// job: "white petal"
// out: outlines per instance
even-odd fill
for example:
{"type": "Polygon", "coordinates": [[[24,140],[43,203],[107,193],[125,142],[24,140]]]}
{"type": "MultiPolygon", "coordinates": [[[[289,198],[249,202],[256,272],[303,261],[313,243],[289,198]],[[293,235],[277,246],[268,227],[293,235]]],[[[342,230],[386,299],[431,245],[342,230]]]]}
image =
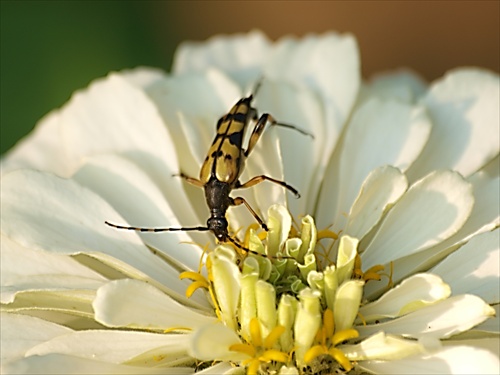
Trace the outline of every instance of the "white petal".
{"type": "Polygon", "coordinates": [[[221,324],[211,324],[200,328],[192,336],[189,352],[192,357],[202,360],[212,361],[213,360],[227,360],[236,361],[246,359],[249,357],[240,353],[229,350],[229,347],[234,344],[239,344],[241,342],[237,334],[229,328],[221,324]]]}
{"type": "Polygon", "coordinates": [[[379,332],[355,345],[343,345],[339,347],[349,360],[354,361],[377,360],[396,360],[414,354],[423,352],[424,350],[423,346],[419,343],[413,340],[409,340],[389,335],[385,335],[383,332],[379,332]]]}
{"type": "MultiPolygon", "coordinates": [[[[196,225],[200,224],[196,215],[190,208],[190,204],[182,189],[180,178],[172,178],[168,191],[162,190],[135,164],[121,157],[113,155],[106,155],[88,159],[86,163],[72,178],[89,188],[102,197],[118,211],[127,221],[121,225],[128,223],[134,226],[147,227],[177,227],[196,225]],[[180,215],[173,213],[177,211],[180,215]]],[[[186,232],[173,232],[171,233],[140,233],[141,238],[149,245],[163,252],[176,263],[185,269],[197,269],[202,250],[198,246],[179,243],[194,241],[186,232]]],[[[198,243],[207,243],[207,234],[196,236],[197,232],[191,232],[198,243]]],[[[170,177],[170,172],[166,171],[170,177]]]]}
{"type": "Polygon", "coordinates": [[[468,218],[474,202],[470,185],[459,174],[449,171],[437,171],[430,174],[410,187],[404,196],[398,201],[382,223],[375,237],[362,255],[363,265],[368,268],[378,264],[383,264],[390,261],[425,249],[447,238],[458,230],[468,218]]]}
{"type": "Polygon", "coordinates": [[[478,235],[473,238],[466,244],[454,253],[449,256],[429,272],[439,275],[451,286],[454,295],[466,293],[473,294],[479,296],[489,303],[492,304],[500,302],[500,229],[478,235]]]}
{"type": "Polygon", "coordinates": [[[401,375],[410,374],[493,374],[498,374],[500,369],[497,357],[489,351],[465,346],[444,348],[436,353],[419,355],[393,361],[383,362],[371,361],[363,362],[359,364],[361,368],[372,373],[401,375]]]}
{"type": "Polygon", "coordinates": [[[125,279],[111,282],[100,288],[93,303],[96,320],[109,327],[124,327],[160,330],[173,329],[193,329],[202,325],[214,322],[215,318],[200,314],[177,302],[161,291],[149,284],[138,280],[125,279]]]}
{"type": "Polygon", "coordinates": [[[370,80],[363,88],[361,99],[365,100],[374,97],[386,99],[396,99],[396,100],[411,104],[416,102],[416,100],[424,94],[427,88],[426,82],[414,72],[406,69],[399,70],[379,73],[372,77],[370,77],[370,80]]]}
{"type": "Polygon", "coordinates": [[[133,68],[129,70],[124,70],[119,73],[130,83],[142,89],[146,89],[154,85],[158,82],[164,79],[166,75],[161,69],[149,67],[141,67],[137,68],[133,68]]]}
{"type": "Polygon", "coordinates": [[[1,340],[1,362],[6,363],[24,357],[27,351],[38,344],[49,340],[55,337],[72,332],[69,328],[40,319],[24,315],[14,314],[3,312],[1,314],[0,336],[1,340]]]}
{"type": "MultiPolygon", "coordinates": [[[[316,95],[323,110],[321,122],[326,125],[321,133],[315,134],[316,138],[313,142],[313,147],[318,147],[323,154],[318,155],[317,170],[314,175],[318,182],[323,181],[327,166],[334,148],[355,102],[360,84],[360,68],[358,47],[355,38],[348,34],[326,33],[318,36],[310,35],[299,40],[290,37],[286,37],[279,40],[274,47],[270,58],[266,61],[263,73],[265,77],[269,76],[272,80],[288,82],[295,86],[309,89],[316,95]]],[[[308,207],[316,206],[316,202],[308,201],[308,207]]],[[[303,109],[311,110],[316,107],[309,105],[303,109]]],[[[314,192],[317,184],[313,184],[310,189],[314,192]]],[[[290,123],[301,126],[295,120],[290,123]]],[[[309,200],[317,194],[313,193],[309,200]]],[[[316,125],[313,129],[317,132],[316,125]]],[[[301,142],[299,138],[296,143],[301,142]]],[[[291,168],[286,168],[288,172],[291,168]]]]}
{"type": "Polygon", "coordinates": [[[227,362],[221,362],[207,368],[203,370],[195,372],[198,375],[222,375],[220,374],[229,375],[245,375],[246,371],[244,367],[237,366],[233,363],[227,362]]]}
{"type": "Polygon", "coordinates": [[[58,111],[52,111],[41,119],[38,122],[34,130],[15,145],[1,160],[1,173],[2,175],[11,170],[22,168],[28,168],[49,171],[62,176],[68,176],[71,170],[71,166],[69,165],[63,145],[63,140],[60,127],[61,123],[60,116],[58,111]]]}
{"type": "Polygon", "coordinates": [[[339,286],[345,281],[349,281],[351,278],[352,272],[354,268],[355,259],[357,254],[357,250],[359,239],[345,235],[340,238],[339,244],[339,248],[336,265],[337,267],[337,277],[339,286]]]}
{"type": "MultiPolygon", "coordinates": [[[[106,79],[95,81],[84,91],[76,93],[61,111],[61,120],[64,124],[63,129],[64,143],[67,150],[67,156],[71,164],[77,167],[84,156],[112,152],[145,152],[154,155],[174,169],[177,164],[175,154],[170,151],[173,147],[168,133],[156,107],[143,90],[131,84],[124,78],[118,74],[112,74],[106,79]]],[[[133,158],[133,153],[128,154],[133,158]]]]}
{"type": "Polygon", "coordinates": [[[500,100],[500,81],[498,75],[489,71],[470,68],[463,68],[448,72],[446,76],[432,84],[427,96],[423,98],[422,103],[426,106],[433,123],[433,132],[421,156],[409,172],[409,179],[414,180],[435,169],[448,168],[459,171],[462,175],[467,176],[476,171],[498,154],[500,145],[500,136],[499,132],[500,114],[497,107],[500,100]]]}
{"type": "Polygon", "coordinates": [[[172,71],[176,74],[192,73],[203,71],[209,67],[216,67],[225,71],[243,87],[247,86],[248,83],[258,78],[262,64],[268,53],[270,43],[265,35],[259,31],[252,31],[245,34],[238,34],[227,36],[215,36],[202,43],[185,42],[177,48],[174,58],[172,71]]]}
{"type": "MultiPolygon", "coordinates": [[[[240,281],[241,273],[233,258],[227,257],[224,248],[218,247],[211,257],[212,263],[212,270],[213,284],[218,303],[220,308],[224,324],[235,330],[237,329],[237,312],[240,292],[241,288],[240,281]]],[[[231,255],[235,253],[231,250],[229,250],[231,255]]]]}
{"type": "Polygon", "coordinates": [[[500,357],[500,340],[496,337],[486,337],[488,338],[471,339],[446,340],[442,341],[443,345],[448,347],[459,346],[465,346],[474,347],[487,350],[493,353],[498,357],[500,357]]]}
{"type": "Polygon", "coordinates": [[[390,166],[383,166],[372,171],[365,180],[360,190],[359,194],[351,208],[346,226],[343,233],[362,239],[379,221],[383,216],[405,192],[408,186],[407,178],[398,169],[390,166]]]}
{"type": "MultiPolygon", "coordinates": [[[[474,205],[469,217],[462,227],[453,235],[444,241],[433,246],[428,249],[401,259],[396,259],[393,263],[393,281],[397,283],[403,279],[408,275],[425,270],[427,270],[462,245],[478,234],[490,231],[499,225],[500,215],[498,208],[500,205],[500,196],[497,191],[500,191],[500,180],[499,176],[491,178],[485,171],[474,175],[471,181],[473,185],[474,199],[474,205]]],[[[385,287],[385,283],[368,283],[365,289],[365,296],[370,299],[380,294],[385,287]]],[[[391,266],[386,262],[385,266],[388,270],[391,266]]]]}
{"type": "Polygon", "coordinates": [[[13,302],[17,291],[56,290],[86,289],[95,290],[108,280],[99,274],[83,266],[69,256],[33,250],[23,247],[2,234],[0,244],[1,248],[0,255],[1,303],[8,303],[13,302]]]}
{"type": "Polygon", "coordinates": [[[492,335],[497,338],[500,331],[500,304],[496,304],[491,307],[495,310],[495,316],[488,319],[484,322],[473,328],[473,332],[479,332],[482,336],[483,332],[488,338],[492,335]]]}
{"type": "Polygon", "coordinates": [[[2,365],[2,373],[9,374],[48,374],[46,375],[60,374],[64,375],[79,374],[85,375],[92,374],[156,374],[175,375],[190,374],[194,373],[194,369],[190,367],[158,368],[153,368],[123,365],[108,363],[86,359],[60,354],[51,354],[43,356],[31,356],[6,365],[2,365]]]}
{"type": "Polygon", "coordinates": [[[306,207],[312,206],[319,188],[320,177],[317,172],[324,155],[324,148],[332,140],[324,136],[326,130],[322,112],[322,108],[315,95],[312,91],[293,87],[289,84],[264,80],[259,89],[255,102],[260,114],[269,113],[280,123],[290,124],[310,133],[314,134],[314,139],[291,129],[285,129],[278,126],[271,126],[265,131],[253,153],[248,159],[246,168],[248,172],[243,178],[264,174],[277,179],[285,180],[300,192],[302,199],[297,200],[288,192],[278,185],[270,183],[261,184],[253,189],[260,207],[264,209],[275,203],[285,204],[288,199],[292,212],[307,212],[306,207]]]}
{"type": "MultiPolygon", "coordinates": [[[[162,355],[174,359],[180,357],[186,357],[189,336],[184,334],[159,334],[142,332],[107,330],[90,330],[88,331],[79,331],[68,333],[64,335],[59,335],[30,349],[26,354],[27,356],[36,355],[44,355],[57,353],[71,355],[79,357],[117,364],[127,362],[130,364],[136,357],[146,352],[151,362],[152,352],[156,355],[162,355]]],[[[142,361],[147,361],[144,357],[142,361]]]]}
{"type": "Polygon", "coordinates": [[[210,69],[202,73],[169,77],[148,88],[147,93],[157,106],[172,139],[170,152],[175,150],[178,164],[174,166],[190,176],[197,177],[202,163],[205,159],[206,153],[216,133],[216,125],[219,118],[230,110],[230,109],[242,95],[241,89],[223,73],[214,69],[210,69]]]}
{"type": "Polygon", "coordinates": [[[426,336],[440,338],[445,338],[467,330],[482,322],[494,314],[494,310],[479,298],[472,295],[462,295],[449,298],[438,303],[420,309],[397,319],[378,324],[357,327],[361,336],[367,336],[383,330],[386,333],[402,335],[406,337],[413,337],[417,338],[426,336]]]}
{"type": "MultiPolygon", "coordinates": [[[[319,93],[321,98],[327,102],[329,108],[325,108],[327,116],[327,123],[336,127],[334,134],[338,135],[339,131],[352,108],[360,83],[359,59],[358,48],[354,36],[347,34],[341,35],[333,33],[326,33],[319,36],[310,35],[299,40],[289,37],[285,37],[279,40],[274,47],[270,58],[266,61],[263,74],[273,79],[287,81],[296,85],[308,87],[319,93]]],[[[332,150],[325,150],[327,156],[332,150]]]]}
{"type": "Polygon", "coordinates": [[[349,280],[340,285],[336,292],[333,313],[334,311],[335,330],[342,330],[352,328],[353,323],[356,318],[358,312],[362,297],[364,281],[356,280],[349,280]]]}
{"type": "Polygon", "coordinates": [[[362,306],[359,311],[365,321],[371,321],[388,317],[392,318],[403,315],[446,298],[450,295],[451,291],[449,286],[443,282],[443,280],[436,276],[431,274],[417,274],[406,279],[399,285],[385,293],[381,298],[374,302],[362,306]]]}
{"type": "MultiPolygon", "coordinates": [[[[26,247],[66,254],[77,254],[84,253],[105,263],[110,266],[137,278],[145,279],[168,286],[172,294],[181,299],[184,298],[185,284],[177,278],[177,272],[150,252],[135,233],[114,230],[104,224],[104,220],[119,223],[125,221],[108,204],[95,194],[74,182],[38,172],[25,170],[11,172],[2,179],[2,204],[1,231],[6,236],[26,247]]],[[[206,304],[206,300],[195,295],[192,302],[206,304]]]]}

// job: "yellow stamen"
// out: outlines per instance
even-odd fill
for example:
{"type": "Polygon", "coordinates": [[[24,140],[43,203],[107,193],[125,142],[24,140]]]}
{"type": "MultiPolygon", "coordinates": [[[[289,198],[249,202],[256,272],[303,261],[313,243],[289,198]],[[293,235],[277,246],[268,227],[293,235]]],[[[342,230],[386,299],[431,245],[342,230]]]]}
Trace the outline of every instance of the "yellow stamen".
{"type": "Polygon", "coordinates": [[[317,239],[318,241],[325,238],[329,238],[334,240],[338,239],[338,234],[328,229],[324,229],[317,232],[317,239]]]}
{"type": "Polygon", "coordinates": [[[257,318],[252,318],[250,322],[250,333],[252,344],[255,346],[262,346],[262,338],[261,333],[260,324],[257,318]]]}
{"type": "Polygon", "coordinates": [[[194,282],[187,287],[185,294],[187,298],[190,298],[195,291],[200,288],[203,288],[208,289],[209,287],[208,283],[205,281],[197,281],[195,282],[194,282]]]}
{"type": "Polygon", "coordinates": [[[274,328],[271,331],[265,339],[264,342],[264,347],[267,348],[272,348],[275,344],[279,338],[284,332],[286,327],[279,325],[274,328]]]}
{"type": "Polygon", "coordinates": [[[362,314],[358,311],[357,315],[365,327],[367,324],[366,320],[362,314]]]}
{"type": "Polygon", "coordinates": [[[180,273],[179,277],[181,280],[184,279],[190,279],[194,281],[201,281],[205,280],[206,282],[206,278],[198,272],[190,271],[186,271],[181,273],[180,273]]]}
{"type": "Polygon", "coordinates": [[[163,333],[168,333],[178,331],[192,331],[192,328],[186,327],[173,327],[171,328],[170,328],[163,330],[163,333]]]}
{"type": "Polygon", "coordinates": [[[328,352],[346,371],[350,371],[353,367],[349,360],[347,359],[342,351],[336,348],[331,348],[328,352]]]}
{"type": "Polygon", "coordinates": [[[369,269],[364,272],[366,273],[378,273],[384,270],[384,266],[382,265],[376,265],[369,268],[369,269]]]}
{"type": "Polygon", "coordinates": [[[258,371],[260,367],[260,361],[257,359],[253,359],[247,369],[247,375],[257,375],[258,371]]]}
{"type": "Polygon", "coordinates": [[[324,346],[320,345],[315,345],[306,351],[304,358],[305,363],[309,363],[315,359],[317,357],[328,352],[324,346]]]}
{"type": "Polygon", "coordinates": [[[360,334],[354,329],[346,329],[335,333],[332,337],[331,339],[331,343],[334,347],[335,346],[342,342],[353,338],[357,338],[360,334]]]}
{"type": "Polygon", "coordinates": [[[268,350],[266,350],[258,359],[262,362],[267,362],[274,361],[284,363],[288,362],[289,358],[288,354],[278,350],[272,349],[268,350]]]}
{"type": "Polygon", "coordinates": [[[327,308],[324,312],[323,320],[323,324],[326,337],[331,337],[334,333],[334,315],[332,310],[328,309],[327,308]]]}
{"type": "Polygon", "coordinates": [[[369,282],[367,281],[373,280],[380,281],[381,279],[381,275],[377,274],[379,273],[365,272],[362,277],[364,281],[369,282]]]}
{"type": "Polygon", "coordinates": [[[237,343],[238,344],[233,344],[229,346],[229,350],[245,354],[252,358],[256,355],[256,351],[254,347],[253,346],[249,344],[237,343]]]}

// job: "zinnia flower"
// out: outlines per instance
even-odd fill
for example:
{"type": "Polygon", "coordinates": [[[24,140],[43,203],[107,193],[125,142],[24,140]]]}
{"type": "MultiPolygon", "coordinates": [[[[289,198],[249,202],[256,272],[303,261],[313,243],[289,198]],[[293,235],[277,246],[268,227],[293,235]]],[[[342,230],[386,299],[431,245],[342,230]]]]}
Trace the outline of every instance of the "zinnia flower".
{"type": "Polygon", "coordinates": [[[342,371],[394,374],[417,373],[499,373],[499,174],[500,83],[498,75],[476,68],[457,69],[429,85],[411,72],[388,73],[361,83],[358,50],[353,36],[332,33],[300,39],[284,38],[273,44],[257,31],[244,35],[215,38],[203,44],[184,44],[177,53],[172,74],[144,68],[109,75],[74,95],[66,106],[47,115],[2,161],[1,232],[2,373],[135,373],[139,374],[234,373],[327,374],[342,371]],[[227,244],[217,245],[209,232],[140,233],[109,228],[103,221],[145,227],[174,227],[203,225],[209,216],[202,192],[174,176],[181,172],[196,178],[214,136],[216,122],[240,98],[248,95],[259,80],[262,84],[254,99],[257,110],[312,133],[315,139],[270,125],[248,159],[241,181],[261,174],[285,181],[299,190],[302,197],[296,200],[283,187],[267,182],[239,192],[266,222],[270,231],[262,231],[245,208],[235,206],[228,211],[230,234],[252,252],[227,244]]]}

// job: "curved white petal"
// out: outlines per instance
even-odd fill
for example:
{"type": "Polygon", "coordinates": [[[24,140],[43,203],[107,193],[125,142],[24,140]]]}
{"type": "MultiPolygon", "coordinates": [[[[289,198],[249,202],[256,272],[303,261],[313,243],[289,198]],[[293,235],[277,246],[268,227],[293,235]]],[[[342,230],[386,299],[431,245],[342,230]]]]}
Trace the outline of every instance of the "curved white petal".
{"type": "MultiPolygon", "coordinates": [[[[313,147],[318,147],[321,151],[317,161],[316,182],[323,181],[328,163],[341,132],[352,110],[360,85],[360,67],[358,46],[352,35],[346,34],[326,33],[319,36],[310,35],[299,40],[291,37],[286,37],[279,40],[273,48],[270,56],[265,62],[263,75],[277,81],[283,81],[298,87],[305,88],[312,91],[316,96],[322,109],[322,121],[325,125],[324,130],[319,134],[315,134],[316,138],[313,142],[313,147]]],[[[290,122],[298,126],[302,125],[294,120],[290,122]]],[[[316,202],[308,202],[309,207],[313,207],[316,202]]],[[[309,141],[298,139],[300,143],[309,141]]],[[[312,188],[318,188],[312,184],[312,188]]]]}
{"type": "MultiPolygon", "coordinates": [[[[484,171],[476,174],[470,179],[473,187],[474,197],[474,205],[469,217],[462,227],[454,234],[447,239],[425,250],[400,259],[396,259],[393,263],[393,275],[392,280],[397,283],[403,279],[408,275],[426,270],[435,265],[444,258],[475,236],[492,230],[498,226],[500,222],[500,214],[498,208],[500,205],[500,196],[497,191],[500,191],[500,178],[497,176],[492,178],[484,171]]],[[[368,283],[365,289],[365,293],[368,298],[379,295],[385,287],[385,283],[368,283]]],[[[391,266],[386,262],[385,266],[388,270],[391,266]]]]}
{"type": "MultiPolygon", "coordinates": [[[[360,68],[358,47],[354,37],[348,33],[342,35],[331,32],[318,36],[310,35],[299,40],[291,37],[285,37],[279,40],[273,48],[270,58],[266,60],[264,68],[264,76],[268,76],[275,80],[282,80],[296,85],[308,87],[319,94],[323,102],[329,106],[325,110],[328,125],[337,128],[330,135],[337,134],[350,112],[358,91],[360,82],[360,68]]],[[[332,150],[325,150],[327,156],[332,150]]]]}
{"type": "MultiPolygon", "coordinates": [[[[97,193],[116,209],[126,220],[120,225],[130,225],[142,227],[177,227],[200,225],[205,227],[190,208],[190,203],[182,190],[180,178],[172,178],[171,185],[168,192],[160,189],[142,169],[128,160],[116,155],[102,155],[88,159],[84,166],[78,170],[73,179],[97,193]],[[174,211],[180,213],[175,215],[174,211]]],[[[201,250],[198,246],[180,243],[194,241],[202,244],[207,242],[207,234],[201,235],[196,232],[167,232],[163,233],[139,233],[140,237],[149,245],[162,252],[185,269],[197,269],[201,250]]]]}
{"type": "MultiPolygon", "coordinates": [[[[387,164],[392,165],[404,171],[417,158],[429,136],[431,124],[422,107],[414,106],[394,100],[383,101],[379,99],[371,99],[357,108],[347,128],[345,138],[342,143],[342,152],[340,157],[339,174],[339,188],[338,195],[332,197],[333,192],[328,184],[323,189],[321,199],[337,199],[334,231],[341,229],[345,226],[345,214],[351,206],[367,175],[374,169],[387,164]]],[[[329,204],[319,206],[318,214],[321,220],[325,221],[329,216],[332,221],[329,204]]]]}
{"type": "Polygon", "coordinates": [[[9,151],[2,158],[0,162],[1,170],[1,176],[12,170],[23,168],[29,168],[53,172],[61,176],[68,176],[71,171],[71,166],[66,156],[61,130],[61,120],[59,111],[54,110],[39,120],[32,132],[23,138],[9,151]]]}
{"type": "Polygon", "coordinates": [[[83,157],[100,153],[140,151],[153,154],[175,171],[177,160],[174,153],[170,151],[173,147],[170,137],[156,107],[143,90],[129,82],[118,74],[112,74],[105,79],[94,81],[86,90],[76,93],[61,111],[61,120],[64,124],[63,130],[64,144],[71,164],[78,167],[83,157]]]}
{"type": "Polygon", "coordinates": [[[295,87],[286,82],[263,80],[256,97],[255,104],[259,111],[259,115],[269,113],[280,123],[289,124],[314,135],[314,139],[297,131],[277,126],[269,126],[260,139],[255,150],[249,157],[247,163],[247,172],[242,179],[264,174],[277,179],[284,180],[299,191],[303,198],[297,200],[291,193],[286,191],[278,185],[266,182],[252,189],[261,208],[265,212],[266,208],[275,203],[288,204],[293,213],[308,212],[308,208],[313,206],[319,188],[320,176],[318,172],[322,161],[324,148],[331,140],[324,135],[327,131],[321,107],[316,95],[312,91],[295,87]]]}
{"type": "MultiPolygon", "coordinates": [[[[241,89],[222,72],[215,69],[209,69],[203,72],[187,75],[171,76],[157,82],[146,91],[150,99],[155,103],[172,139],[171,151],[176,151],[178,162],[178,167],[183,172],[193,177],[198,177],[201,164],[204,160],[208,149],[216,134],[216,125],[219,118],[228,112],[231,108],[242,95],[241,89]]],[[[169,147],[169,144],[162,147],[169,147]]]]}
{"type": "Polygon", "coordinates": [[[429,271],[442,277],[445,282],[449,284],[452,289],[454,295],[467,293],[479,296],[491,304],[500,303],[500,229],[478,235],[473,238],[466,244],[429,271]]]}
{"type": "Polygon", "coordinates": [[[346,226],[343,233],[361,239],[376,225],[383,216],[405,192],[408,186],[405,175],[396,168],[389,166],[383,166],[372,171],[364,181],[359,193],[350,210],[348,217],[346,226]]]}
{"type": "Polygon", "coordinates": [[[148,67],[138,67],[140,68],[135,68],[123,70],[119,74],[123,76],[128,82],[142,89],[146,89],[154,85],[159,81],[165,78],[166,74],[165,72],[158,68],[148,67]]]}
{"type": "Polygon", "coordinates": [[[474,347],[487,350],[493,353],[498,357],[500,357],[500,340],[496,337],[485,337],[487,338],[469,339],[447,340],[442,341],[443,346],[447,347],[460,346],[467,346],[474,347]]]}
{"type": "Polygon", "coordinates": [[[497,106],[500,101],[500,80],[497,74],[484,70],[469,68],[462,68],[449,72],[441,79],[432,84],[428,93],[421,102],[426,107],[433,124],[433,132],[421,156],[408,172],[409,179],[413,181],[435,169],[447,168],[459,171],[462,175],[467,176],[476,171],[498,154],[500,146],[500,113],[497,106]]]}
{"type": "Polygon", "coordinates": [[[216,67],[226,72],[243,87],[247,86],[251,82],[258,78],[261,70],[261,66],[268,54],[270,47],[270,42],[262,32],[254,30],[248,33],[243,34],[216,36],[202,43],[190,42],[185,42],[180,45],[176,51],[174,58],[172,71],[176,74],[181,74],[201,72],[210,67],[216,67]]]}
{"type": "Polygon", "coordinates": [[[1,290],[0,299],[3,304],[13,302],[17,293],[25,291],[56,290],[79,290],[86,289],[95,290],[104,283],[107,279],[76,261],[67,255],[55,254],[43,251],[31,250],[13,241],[8,237],[1,234],[0,247],[0,270],[1,290]]]}
{"type": "Polygon", "coordinates": [[[198,375],[221,375],[219,374],[228,375],[245,375],[246,371],[244,367],[236,366],[232,363],[228,362],[221,362],[207,368],[203,370],[195,372],[198,375]]]}
{"type": "MultiPolygon", "coordinates": [[[[151,278],[151,282],[160,283],[179,299],[184,298],[185,284],[178,279],[177,271],[152,254],[135,233],[114,230],[104,224],[105,219],[117,223],[125,221],[102,198],[71,180],[66,180],[50,175],[34,171],[22,170],[10,173],[2,179],[2,205],[1,230],[4,235],[26,247],[39,250],[45,250],[65,254],[79,254],[83,253],[132,276],[145,279],[151,278]]],[[[193,301],[207,306],[206,300],[195,295],[193,301]]]]}
{"type": "Polygon", "coordinates": [[[194,369],[190,367],[159,368],[132,366],[102,362],[63,354],[50,354],[48,355],[27,357],[11,363],[6,364],[2,364],[1,372],[7,374],[45,374],[50,375],[57,374],[66,375],[79,374],[83,375],[94,374],[132,374],[136,375],[147,374],[156,374],[175,375],[190,374],[194,373],[194,369]]]}
{"type": "Polygon", "coordinates": [[[236,332],[221,324],[210,324],[198,329],[191,337],[189,352],[192,357],[202,360],[212,361],[215,360],[223,360],[238,361],[248,359],[248,357],[238,352],[230,351],[229,348],[231,345],[241,343],[240,339],[236,333],[236,332]]]}
{"type": "Polygon", "coordinates": [[[354,345],[343,345],[339,347],[349,360],[354,361],[379,360],[395,360],[419,353],[424,352],[424,347],[416,341],[385,334],[382,331],[354,345]]]}
{"type": "Polygon", "coordinates": [[[457,173],[449,171],[437,171],[430,174],[410,187],[387,215],[373,240],[367,247],[362,255],[363,265],[368,268],[378,264],[383,264],[390,261],[425,249],[447,238],[461,228],[471,212],[474,201],[470,184],[457,173]]]}
{"type": "Polygon", "coordinates": [[[380,331],[387,333],[417,338],[424,337],[446,338],[467,330],[484,321],[489,317],[494,315],[494,310],[478,297],[471,295],[462,295],[449,298],[438,303],[425,307],[399,318],[382,323],[364,326],[357,326],[360,336],[368,336],[380,331]]]}
{"type": "Polygon", "coordinates": [[[485,333],[484,334],[488,337],[492,336],[497,338],[500,333],[500,304],[496,304],[491,307],[495,310],[495,316],[494,316],[475,327],[474,327],[473,331],[481,334],[485,333]]]}
{"type": "Polygon", "coordinates": [[[364,281],[356,280],[350,280],[341,284],[337,290],[336,293],[333,312],[334,314],[335,329],[340,331],[341,330],[352,328],[353,323],[356,318],[362,298],[363,287],[364,281]]]}
{"type": "Polygon", "coordinates": [[[388,317],[393,318],[435,303],[448,297],[451,293],[450,287],[439,277],[431,274],[417,274],[406,279],[399,285],[391,289],[376,301],[362,306],[359,311],[365,321],[371,321],[388,317]]]}
{"type": "MultiPolygon", "coordinates": [[[[58,336],[32,347],[26,354],[26,356],[37,355],[60,354],[64,354],[116,364],[133,361],[135,357],[148,352],[150,357],[153,350],[156,355],[161,355],[169,357],[172,359],[185,356],[186,358],[189,336],[184,334],[159,334],[143,332],[108,330],[89,330],[87,331],[77,331],[58,336]]],[[[144,357],[142,361],[147,361],[144,357]]]]}
{"type": "Polygon", "coordinates": [[[1,349],[0,353],[1,363],[7,363],[24,357],[29,349],[39,344],[47,341],[55,337],[72,332],[69,328],[56,324],[37,318],[24,315],[14,314],[3,312],[0,314],[1,320],[0,329],[1,349]]]}
{"type": "Polygon", "coordinates": [[[213,279],[213,286],[220,309],[224,324],[235,330],[237,329],[237,312],[241,287],[240,282],[241,273],[233,258],[227,255],[228,253],[234,256],[234,252],[231,250],[220,247],[211,255],[212,266],[211,270],[213,279]]]}
{"type": "Polygon", "coordinates": [[[465,346],[443,348],[435,353],[418,355],[398,360],[384,362],[370,361],[359,363],[359,367],[372,373],[402,375],[411,374],[469,374],[473,375],[478,374],[498,374],[500,369],[499,360],[494,354],[486,350],[465,346]]]}
{"type": "Polygon", "coordinates": [[[364,86],[360,94],[360,100],[368,100],[369,98],[376,97],[384,99],[393,99],[410,104],[414,103],[427,91],[427,83],[416,73],[410,70],[404,69],[399,70],[389,71],[375,74],[364,86]]]}
{"type": "Polygon", "coordinates": [[[109,327],[122,327],[146,329],[161,330],[175,329],[184,330],[190,330],[216,321],[215,317],[212,317],[198,313],[191,309],[177,302],[153,286],[141,281],[128,279],[109,282],[98,290],[93,305],[96,320],[109,327]]]}

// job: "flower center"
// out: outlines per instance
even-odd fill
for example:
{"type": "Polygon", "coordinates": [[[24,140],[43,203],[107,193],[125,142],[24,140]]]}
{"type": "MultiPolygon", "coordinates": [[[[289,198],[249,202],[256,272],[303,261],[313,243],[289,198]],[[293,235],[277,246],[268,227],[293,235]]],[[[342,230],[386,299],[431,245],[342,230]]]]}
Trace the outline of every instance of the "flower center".
{"type": "Polygon", "coordinates": [[[278,372],[282,366],[293,366],[303,373],[312,372],[325,373],[337,367],[349,372],[354,367],[337,345],[344,343],[355,343],[359,333],[353,327],[361,302],[364,284],[369,281],[382,279],[383,266],[375,266],[364,272],[361,269],[361,260],[357,252],[358,240],[347,236],[340,237],[336,260],[329,260],[327,268],[319,270],[317,241],[322,238],[336,238],[335,233],[327,231],[317,232],[312,218],[308,215],[302,219],[300,230],[291,231],[291,218],[283,207],[275,206],[269,210],[268,232],[257,234],[253,226],[246,230],[244,243],[252,252],[241,255],[237,250],[227,245],[218,246],[207,258],[205,265],[207,277],[198,272],[185,272],[180,276],[194,281],[185,291],[188,297],[197,289],[202,288],[208,291],[213,303],[216,315],[223,324],[235,332],[240,341],[228,345],[229,359],[234,352],[234,362],[246,367],[249,375],[272,370],[278,372]]]}

